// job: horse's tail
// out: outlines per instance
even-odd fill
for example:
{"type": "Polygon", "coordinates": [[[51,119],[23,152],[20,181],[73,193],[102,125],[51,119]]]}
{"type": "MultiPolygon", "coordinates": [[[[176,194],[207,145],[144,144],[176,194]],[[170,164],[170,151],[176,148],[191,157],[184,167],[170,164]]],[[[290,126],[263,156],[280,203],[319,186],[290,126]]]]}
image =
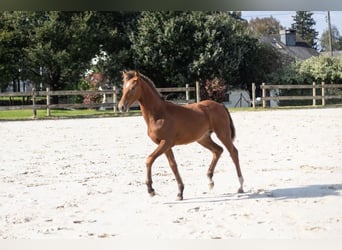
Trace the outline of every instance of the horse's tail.
{"type": "Polygon", "coordinates": [[[235,139],[236,133],[234,124],[232,119],[230,113],[227,108],[223,105],[224,108],[228,115],[230,123],[231,137],[232,141],[235,139]]]}

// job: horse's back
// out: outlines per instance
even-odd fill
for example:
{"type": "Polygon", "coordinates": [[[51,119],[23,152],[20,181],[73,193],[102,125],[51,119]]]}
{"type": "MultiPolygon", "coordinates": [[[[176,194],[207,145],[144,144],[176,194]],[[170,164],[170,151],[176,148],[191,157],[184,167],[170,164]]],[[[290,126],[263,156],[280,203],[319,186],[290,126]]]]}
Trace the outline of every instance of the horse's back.
{"type": "Polygon", "coordinates": [[[224,129],[230,126],[230,117],[229,112],[223,104],[210,100],[205,100],[198,103],[192,105],[197,105],[197,108],[202,110],[203,113],[205,113],[208,120],[211,130],[215,130],[220,129],[223,127],[224,129]]]}
{"type": "Polygon", "coordinates": [[[189,104],[189,106],[187,107],[194,109],[198,109],[205,113],[207,117],[211,120],[215,120],[219,118],[226,118],[227,112],[227,111],[224,105],[219,103],[212,100],[204,100],[202,101],[197,103],[189,104]]]}

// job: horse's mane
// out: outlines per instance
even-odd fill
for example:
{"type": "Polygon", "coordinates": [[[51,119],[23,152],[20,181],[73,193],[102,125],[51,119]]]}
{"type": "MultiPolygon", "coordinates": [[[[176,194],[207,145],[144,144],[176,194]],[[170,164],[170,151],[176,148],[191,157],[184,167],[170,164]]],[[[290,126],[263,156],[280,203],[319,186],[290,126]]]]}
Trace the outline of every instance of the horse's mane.
{"type": "MultiPolygon", "coordinates": [[[[153,81],[148,77],[139,72],[139,77],[141,77],[145,82],[149,84],[149,85],[155,93],[163,99],[164,99],[160,92],[157,89],[153,81]]],[[[126,74],[127,79],[125,80],[129,80],[135,76],[136,71],[130,71],[126,72],[126,74]]]]}

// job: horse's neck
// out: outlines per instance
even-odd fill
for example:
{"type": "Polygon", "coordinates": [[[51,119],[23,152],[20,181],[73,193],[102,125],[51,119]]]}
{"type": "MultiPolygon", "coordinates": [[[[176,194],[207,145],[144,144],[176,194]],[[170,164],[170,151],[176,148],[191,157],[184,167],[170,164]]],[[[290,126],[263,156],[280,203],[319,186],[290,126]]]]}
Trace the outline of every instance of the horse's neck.
{"type": "Polygon", "coordinates": [[[153,87],[146,83],[144,83],[142,90],[142,95],[140,99],[139,98],[139,102],[141,109],[142,113],[145,119],[150,119],[159,114],[163,108],[165,104],[165,103],[155,89],[151,89],[153,87]]]}

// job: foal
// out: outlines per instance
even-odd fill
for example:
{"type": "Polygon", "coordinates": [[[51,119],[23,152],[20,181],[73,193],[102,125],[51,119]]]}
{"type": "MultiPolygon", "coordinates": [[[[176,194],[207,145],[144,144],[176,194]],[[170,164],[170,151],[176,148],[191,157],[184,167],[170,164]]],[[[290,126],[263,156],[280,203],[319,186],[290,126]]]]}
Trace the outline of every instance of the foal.
{"type": "Polygon", "coordinates": [[[158,146],[147,158],[146,163],[147,173],[146,182],[148,193],[152,196],[156,195],[152,185],[152,176],[151,171],[152,165],[156,158],[162,154],[166,155],[170,166],[175,176],[178,186],[178,192],[177,199],[182,201],[183,195],[184,185],[178,170],[172,149],[176,145],[187,144],[192,142],[196,142],[208,149],[213,153],[213,157],[207,173],[209,181],[209,187],[213,189],[214,183],[212,179],[215,167],[219,158],[223,152],[223,148],[215,143],[211,138],[211,133],[215,132],[217,136],[229,152],[232,159],[235,165],[240,185],[238,192],[243,193],[243,179],[239,164],[238,151],[233,144],[233,140],[235,136],[235,129],[230,115],[227,109],[222,105],[216,102],[209,100],[202,101],[198,103],[184,105],[177,105],[163,100],[161,96],[150,79],[136,71],[123,71],[123,94],[119,104],[119,110],[127,112],[132,104],[136,101],[138,101],[145,121],[148,129],[148,135],[158,146]]]}

